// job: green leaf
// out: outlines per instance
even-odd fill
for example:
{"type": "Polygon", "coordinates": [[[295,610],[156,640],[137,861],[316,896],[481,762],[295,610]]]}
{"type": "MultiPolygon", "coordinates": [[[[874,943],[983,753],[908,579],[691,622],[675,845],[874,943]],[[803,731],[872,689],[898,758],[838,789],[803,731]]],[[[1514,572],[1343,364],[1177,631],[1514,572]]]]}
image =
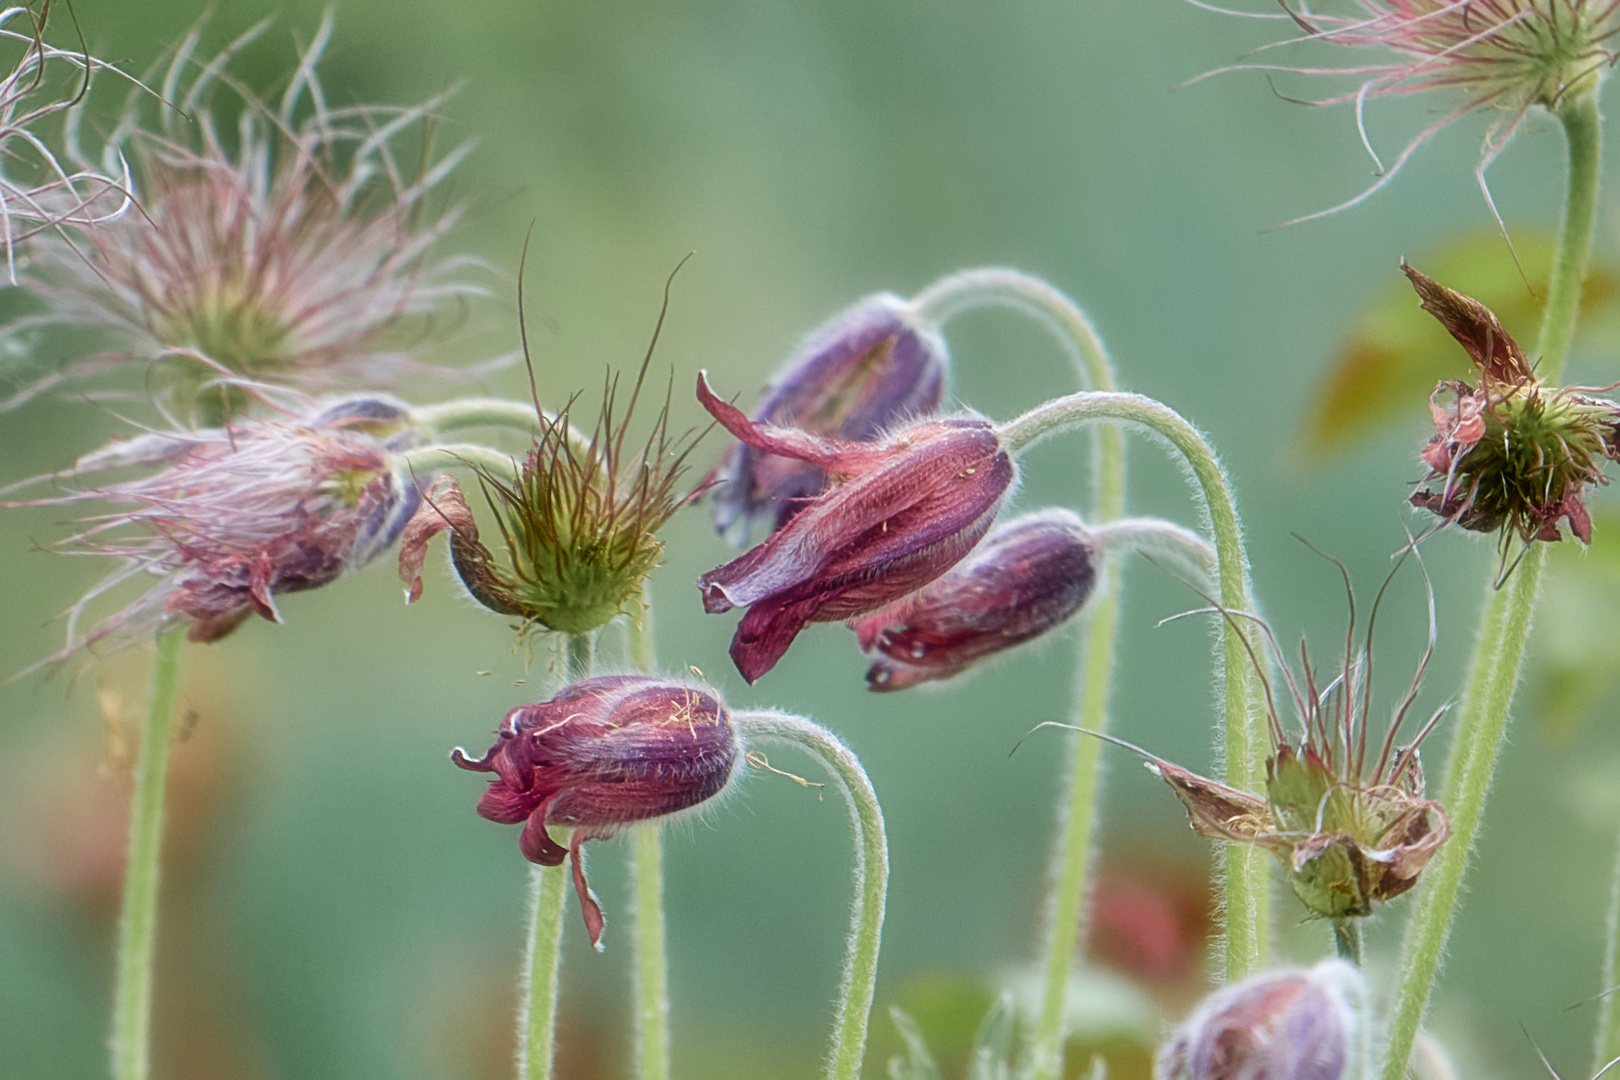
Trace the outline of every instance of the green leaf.
{"type": "Polygon", "coordinates": [[[1003,992],[992,1007],[979,1028],[971,1048],[966,1080],[1008,1080],[1010,1073],[1008,1058],[1014,1026],[1014,1018],[1011,996],[1003,992]]]}

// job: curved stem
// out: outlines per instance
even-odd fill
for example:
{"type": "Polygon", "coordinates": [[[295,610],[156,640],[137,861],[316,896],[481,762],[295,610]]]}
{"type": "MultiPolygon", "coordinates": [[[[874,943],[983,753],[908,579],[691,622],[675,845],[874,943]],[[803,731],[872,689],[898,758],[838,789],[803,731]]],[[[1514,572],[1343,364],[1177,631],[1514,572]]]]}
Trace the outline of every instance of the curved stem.
{"type": "Polygon", "coordinates": [[[179,651],[187,631],[179,627],[159,636],[149,692],[148,711],[135,770],[125,877],[120,914],[111,1044],[113,1080],[146,1080],[150,1072],[150,1041],[155,947],[165,797],[179,669],[179,651]]]}
{"type": "MultiPolygon", "coordinates": [[[[1203,434],[1172,409],[1146,396],[1120,392],[1085,392],[1047,402],[998,429],[1008,452],[1019,454],[1050,435],[1099,421],[1123,422],[1147,429],[1171,443],[1187,461],[1207,514],[1219,562],[1219,600],[1227,611],[1254,612],[1241,528],[1227,476],[1203,434]]],[[[1258,791],[1264,779],[1266,706],[1254,659],[1263,655],[1249,631],[1230,618],[1223,627],[1222,665],[1225,687],[1225,782],[1245,791],[1258,791]]],[[[1269,866],[1264,852],[1251,845],[1227,845],[1224,881],[1225,976],[1233,982],[1259,970],[1265,964],[1269,930],[1269,866]]]]}
{"type": "MultiPolygon", "coordinates": [[[[632,831],[632,873],[635,900],[635,966],[634,970],[636,1067],[638,1080],[668,1080],[670,1069],[670,1045],[667,953],[663,890],[661,826],[653,820],[632,831]]],[[[638,607],[629,612],[629,649],[633,666],[645,674],[656,670],[650,588],[644,582],[638,607]]]]}
{"type": "Polygon", "coordinates": [[[433,473],[452,468],[468,468],[479,467],[498,475],[517,475],[519,467],[517,462],[511,455],[479,444],[465,443],[431,445],[413,449],[402,455],[405,466],[416,474],[433,473]]]}
{"type": "Polygon", "coordinates": [[[1120,518],[1088,530],[1090,541],[1101,554],[1108,555],[1136,552],[1173,561],[1205,580],[1198,584],[1212,588],[1218,582],[1219,564],[1215,550],[1203,537],[1179,524],[1158,518],[1120,518]]]}
{"type": "MultiPolygon", "coordinates": [[[[1464,697],[1451,750],[1442,802],[1451,817],[1452,836],[1425,873],[1408,926],[1403,947],[1402,974],[1389,1027],[1389,1043],[1382,1070],[1384,1080],[1403,1080],[1438,968],[1507,725],[1508,713],[1518,679],[1545,561],[1545,544],[1535,543],[1503,588],[1490,585],[1478,639],[1464,684],[1464,697]]],[[[1561,230],[1540,331],[1538,375],[1555,386],[1560,377],[1578,321],[1580,296],[1589,260],[1601,166],[1601,119],[1595,92],[1569,100],[1557,113],[1565,129],[1568,154],[1568,187],[1561,230]]]]}
{"type": "Polygon", "coordinates": [[[846,800],[855,825],[857,844],[854,871],[856,894],[839,1007],[835,1020],[828,1070],[829,1080],[859,1080],[874,992],[889,869],[886,836],[881,809],[868,776],[853,753],[833,733],[801,717],[773,711],[733,715],[733,719],[745,744],[756,742],[787,743],[809,752],[826,766],[846,800]]]}
{"type": "Polygon", "coordinates": [[[556,1007],[561,959],[561,936],[568,884],[568,871],[565,864],[531,867],[528,941],[520,988],[519,1027],[520,1037],[517,1060],[518,1080],[552,1080],[554,1068],[556,1026],[556,1007]]]}
{"type": "Polygon", "coordinates": [[[1441,801],[1449,813],[1452,835],[1425,870],[1406,929],[1400,981],[1389,1025],[1389,1045],[1381,1072],[1385,1080],[1404,1080],[1413,1046],[1439,965],[1500,749],[1530,626],[1533,606],[1545,560],[1545,544],[1535,544],[1503,587],[1489,592],[1454,738],[1441,801]]]}
{"type": "MultiPolygon", "coordinates": [[[[549,410],[537,410],[532,404],[498,398],[479,397],[458,399],[433,405],[412,407],[409,418],[412,425],[434,438],[448,432],[480,427],[508,429],[536,435],[546,426],[555,425],[561,416],[549,410]]],[[[570,424],[567,437],[576,452],[591,453],[592,440],[570,424]]]]}
{"type": "MultiPolygon", "coordinates": [[[[1029,1049],[1034,1080],[1055,1080],[1062,1072],[1068,985],[1080,931],[1101,776],[1100,743],[1076,738],[1067,799],[1055,854],[1055,887],[1048,919],[1042,1011],[1029,1049]]],[[[959,313],[984,306],[1005,306],[1035,318],[1065,346],[1082,387],[1106,392],[1117,389],[1117,379],[1105,343],[1088,315],[1067,296],[1042,280],[1009,268],[978,268],[945,277],[912,299],[914,315],[921,322],[941,325],[959,313]]],[[[1072,720],[1079,727],[1106,732],[1109,720],[1107,708],[1119,610],[1119,568],[1105,563],[1089,605],[1086,632],[1079,640],[1072,720]]],[[[1125,510],[1125,459],[1123,434],[1117,425],[1105,424],[1095,429],[1093,449],[1094,534],[1102,548],[1126,538],[1113,523],[1125,510]]]]}

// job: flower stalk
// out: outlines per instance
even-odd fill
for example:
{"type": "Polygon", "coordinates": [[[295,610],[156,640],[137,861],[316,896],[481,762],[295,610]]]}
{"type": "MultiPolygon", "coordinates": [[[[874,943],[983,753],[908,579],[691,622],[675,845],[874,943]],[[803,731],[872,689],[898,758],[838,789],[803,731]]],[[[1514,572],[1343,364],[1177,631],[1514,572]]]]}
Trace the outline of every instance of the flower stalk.
{"type": "MultiPolygon", "coordinates": [[[[1403,1080],[1445,945],[1468,859],[1472,850],[1507,725],[1508,713],[1518,680],[1546,558],[1545,544],[1532,543],[1514,573],[1502,587],[1490,586],[1480,630],[1464,686],[1463,702],[1448,764],[1442,800],[1451,816],[1453,839],[1432,864],[1409,921],[1403,948],[1402,974],[1388,1028],[1390,1041],[1382,1069],[1383,1080],[1403,1080]]],[[[1570,97],[1556,112],[1565,129],[1568,154],[1568,188],[1560,236],[1541,325],[1538,374],[1555,385],[1560,378],[1578,320],[1580,295],[1589,262],[1601,165],[1601,121],[1595,92],[1570,97]]]]}
{"type": "Polygon", "coordinates": [[[829,731],[801,717],[772,711],[734,715],[733,719],[746,744],[778,743],[796,746],[819,760],[828,769],[851,812],[857,836],[856,856],[853,874],[856,896],[827,1073],[830,1080],[859,1080],[873,999],[889,869],[886,836],[881,808],[866,772],[852,752],[829,731]]]}
{"type": "Polygon", "coordinates": [[[146,1080],[150,1073],[150,1046],[155,942],[158,920],[158,895],[165,798],[179,670],[179,652],[186,633],[183,627],[159,635],[150,688],[148,712],[135,770],[126,871],[120,915],[111,1047],[113,1080],[146,1080]]]}
{"type": "MultiPolygon", "coordinates": [[[[1100,785],[1101,745],[1094,740],[1076,738],[1066,805],[1056,849],[1055,887],[1047,931],[1042,1008],[1029,1053],[1035,1080],[1052,1080],[1062,1072],[1067,992],[1080,929],[1100,785]]],[[[1010,269],[984,268],[945,277],[912,300],[919,321],[940,325],[960,312],[983,306],[1004,306],[1030,316],[1050,330],[1067,351],[1082,387],[1096,391],[1116,391],[1117,379],[1107,347],[1089,316],[1067,296],[1043,281],[1010,269]]],[[[1073,724],[1093,730],[1107,731],[1109,719],[1107,710],[1119,612],[1119,571],[1109,560],[1101,566],[1089,606],[1089,620],[1078,644],[1073,724]]],[[[1125,512],[1125,456],[1123,434],[1118,424],[1104,424],[1094,430],[1093,523],[1102,528],[1125,512]]]]}
{"type": "MultiPolygon", "coordinates": [[[[1050,435],[1090,423],[1110,421],[1146,428],[1170,442],[1187,460],[1204,503],[1217,554],[1220,602],[1230,612],[1254,612],[1242,532],[1228,478],[1204,436],[1181,416],[1158,401],[1133,393],[1092,391],[1055,399],[1007,423],[997,433],[1014,456],[1050,435]]],[[[1250,657],[1262,655],[1235,619],[1228,619],[1223,629],[1226,782],[1232,787],[1250,791],[1264,784],[1266,706],[1261,682],[1250,657]]],[[[1225,883],[1225,975],[1232,982],[1260,970],[1265,965],[1269,933],[1269,870],[1263,853],[1249,847],[1227,845],[1225,883]]]]}
{"type": "Polygon", "coordinates": [[[1620,854],[1617,854],[1605,930],[1605,948],[1600,975],[1600,989],[1604,995],[1597,1002],[1599,1009],[1594,1041],[1594,1075],[1598,1075],[1606,1064],[1620,1056],[1620,993],[1615,990],[1620,974],[1620,908],[1620,854]]]}
{"type": "MultiPolygon", "coordinates": [[[[635,1017],[635,1056],[638,1080],[668,1080],[670,1069],[670,1048],[668,972],[662,874],[662,825],[651,820],[632,831],[632,887],[635,895],[634,934],[636,955],[634,973],[635,1017]]],[[[629,652],[633,667],[645,674],[652,674],[656,667],[656,650],[653,636],[651,590],[644,581],[639,604],[633,604],[628,615],[629,652]]]]}
{"type": "Polygon", "coordinates": [[[568,869],[564,864],[553,866],[532,866],[530,872],[530,921],[527,947],[520,991],[517,1073],[519,1080],[553,1080],[556,1027],[556,1007],[561,959],[561,935],[568,884],[568,869]]]}

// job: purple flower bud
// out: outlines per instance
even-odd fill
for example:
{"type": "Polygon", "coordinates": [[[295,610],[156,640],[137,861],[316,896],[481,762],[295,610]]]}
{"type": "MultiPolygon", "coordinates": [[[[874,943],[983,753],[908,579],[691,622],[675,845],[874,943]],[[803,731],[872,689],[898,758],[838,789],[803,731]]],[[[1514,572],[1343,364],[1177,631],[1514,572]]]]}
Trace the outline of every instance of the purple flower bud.
{"type": "Polygon", "coordinates": [[[1343,960],[1327,960],[1310,970],[1267,973],[1225,988],[1207,997],[1155,1057],[1155,1080],[1336,1080],[1355,1075],[1362,1049],[1365,990],[1360,972],[1343,960]]]}
{"type": "Polygon", "coordinates": [[[1047,509],[996,527],[968,557],[920,591],[854,624],[862,650],[882,653],[866,674],[873,691],[900,690],[926,681],[950,678],[982,658],[1026,642],[1065,622],[1081,608],[1096,582],[1096,554],[1081,519],[1067,510],[1047,509]]]}
{"type": "Polygon", "coordinates": [[[478,804],[479,815],[502,824],[526,824],[519,843],[525,858],[542,865],[557,866],[572,853],[574,880],[593,945],[599,942],[604,918],[587,885],[578,850],[585,839],[611,836],[619,826],[674,814],[706,801],[725,789],[741,752],[727,709],[711,694],[670,680],[640,675],[590,678],[572,684],[548,702],[522,706],[507,714],[497,732],[497,741],[483,758],[473,761],[458,747],[451,759],[461,768],[497,774],[478,804]],[[571,827],[574,833],[567,849],[552,840],[547,825],[571,827]]]}
{"type": "Polygon", "coordinates": [[[920,422],[879,443],[841,442],[794,429],[757,424],[717,398],[701,376],[697,393],[704,406],[733,434],[755,449],[811,463],[827,471],[836,485],[807,505],[765,543],[698,579],[709,614],[749,606],[734,637],[730,655],[750,684],[774,666],[803,627],[811,622],[847,620],[873,612],[928,584],[962,559],[985,534],[1017,472],[990,423],[979,417],[964,417],[920,422]]]}
{"type": "Polygon", "coordinates": [[[107,653],[174,624],[189,624],[190,640],[209,643],[226,636],[253,613],[280,622],[275,597],[324,585],[372,560],[395,542],[420,502],[418,489],[396,454],[341,414],[319,424],[244,421],[227,428],[143,435],[84,457],[58,480],[129,467],[159,467],[153,474],[56,497],[2,505],[69,505],[98,499],[122,508],[88,520],[63,546],[122,559],[123,565],[69,610],[68,647],[46,662],[61,662],[83,647],[107,653]],[[138,599],[81,634],[78,627],[86,605],[122,581],[151,576],[161,580],[138,599]]]}
{"type": "MultiPolygon", "coordinates": [[[[865,298],[814,332],[773,380],[768,395],[755,414],[754,422],[802,429],[813,434],[846,441],[872,441],[896,424],[936,413],[942,399],[948,366],[948,350],[939,334],[912,324],[905,301],[886,293],[865,298]]],[[[764,520],[779,528],[827,485],[827,472],[812,463],[770,455],[745,443],[733,444],[713,474],[722,485],[717,496],[716,529],[741,542],[755,523],[764,520]]]]}

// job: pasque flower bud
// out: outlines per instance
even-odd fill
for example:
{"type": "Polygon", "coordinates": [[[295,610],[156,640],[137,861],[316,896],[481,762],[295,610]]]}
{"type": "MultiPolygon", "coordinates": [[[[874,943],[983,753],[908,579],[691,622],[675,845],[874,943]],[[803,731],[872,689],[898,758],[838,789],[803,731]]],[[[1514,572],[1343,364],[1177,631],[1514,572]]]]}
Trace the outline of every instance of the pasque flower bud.
{"type": "Polygon", "coordinates": [[[1207,997],[1157,1053],[1154,1066],[1155,1080],[1347,1080],[1357,1075],[1366,1031],[1365,986],[1357,968],[1336,958],[1307,971],[1293,970],[1263,974],[1221,989],[1207,997]]]}
{"type": "Polygon", "coordinates": [[[755,423],[714,395],[705,378],[699,377],[698,398],[724,427],[754,449],[817,465],[829,474],[835,486],[808,504],[766,542],[698,579],[709,614],[749,606],[732,642],[731,657],[750,684],[774,666],[803,627],[811,622],[848,620],[876,610],[926,585],[958,562],[984,536],[1017,473],[991,424],[979,417],[962,417],[919,422],[878,443],[853,443],[824,438],[799,430],[755,423]]]}
{"type": "Polygon", "coordinates": [[[863,651],[880,653],[865,676],[872,691],[892,691],[956,675],[978,660],[1033,639],[1068,620],[1081,608],[1095,584],[1097,554],[1080,519],[1068,510],[1048,509],[996,526],[964,560],[923,589],[853,624],[863,651]]]}
{"type": "MultiPolygon", "coordinates": [[[[775,378],[754,416],[755,423],[798,428],[816,435],[847,441],[871,441],[895,425],[932,414],[939,409],[947,374],[948,350],[937,332],[914,325],[904,300],[889,294],[876,294],[857,303],[814,332],[775,378]]],[[[741,543],[755,522],[766,521],[776,529],[827,486],[827,472],[810,462],[774,456],[742,442],[733,445],[717,467],[716,528],[741,543]]]]}
{"type": "Polygon", "coordinates": [[[554,867],[572,853],[574,880],[593,945],[598,944],[603,926],[602,911],[588,888],[578,849],[586,839],[611,836],[622,825],[663,817],[696,806],[725,789],[740,755],[738,738],[726,708],[707,692],[671,680],[649,676],[607,676],[576,681],[548,702],[515,708],[502,720],[495,743],[484,757],[473,761],[459,748],[451,758],[461,768],[497,774],[478,804],[479,815],[502,824],[525,824],[519,847],[531,862],[554,867]],[[552,838],[548,825],[574,829],[566,849],[552,838]]]}

